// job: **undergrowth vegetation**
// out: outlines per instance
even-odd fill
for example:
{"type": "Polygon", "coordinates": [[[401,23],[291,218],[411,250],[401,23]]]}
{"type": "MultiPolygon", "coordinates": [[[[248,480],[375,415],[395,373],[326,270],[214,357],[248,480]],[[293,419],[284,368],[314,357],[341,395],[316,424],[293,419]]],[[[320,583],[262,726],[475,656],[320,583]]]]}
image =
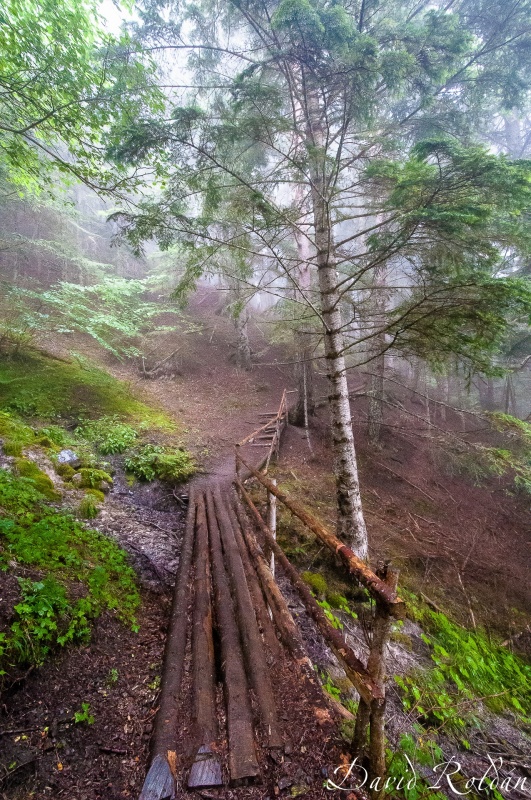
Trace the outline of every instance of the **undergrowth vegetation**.
{"type": "Polygon", "coordinates": [[[126,554],[116,543],[96,531],[84,527],[69,514],[51,507],[35,481],[30,477],[19,477],[2,468],[0,472],[0,507],[3,513],[0,522],[0,569],[11,569],[16,576],[19,571],[33,574],[33,578],[17,577],[22,601],[14,606],[13,619],[1,638],[0,663],[3,674],[15,665],[40,665],[53,648],[72,642],[86,641],[90,635],[90,623],[106,610],[114,610],[124,623],[135,625],[135,613],[140,602],[134,574],[127,562],[126,554]]]}
{"type": "Polygon", "coordinates": [[[480,727],[482,723],[482,705],[496,713],[510,712],[522,722],[529,724],[531,720],[531,698],[528,690],[531,683],[531,666],[491,639],[481,630],[471,631],[456,624],[443,614],[418,605],[411,595],[408,605],[410,612],[422,626],[425,632],[421,637],[428,646],[433,665],[431,669],[417,669],[405,676],[397,676],[395,680],[402,692],[404,706],[409,715],[425,728],[432,730],[442,729],[468,747],[466,732],[470,726],[480,727]]]}
{"type": "Polygon", "coordinates": [[[88,641],[94,621],[105,612],[112,612],[124,623],[136,628],[135,616],[140,602],[135,576],[124,551],[113,540],[90,528],[86,522],[96,517],[113,483],[113,474],[122,454],[133,460],[134,471],[143,481],[158,478],[175,482],[184,480],[196,470],[189,453],[173,445],[179,433],[172,421],[162,413],[134,399],[128,386],[81,358],[73,363],[21,352],[0,364],[0,442],[4,458],[0,472],[0,569],[10,577],[9,603],[0,607],[0,685],[8,681],[17,669],[38,666],[59,647],[88,641]],[[168,443],[164,445],[148,444],[148,435],[168,443]],[[59,452],[65,449],[72,450],[58,460],[59,452]],[[112,465],[101,458],[106,456],[114,458],[112,465]]]}

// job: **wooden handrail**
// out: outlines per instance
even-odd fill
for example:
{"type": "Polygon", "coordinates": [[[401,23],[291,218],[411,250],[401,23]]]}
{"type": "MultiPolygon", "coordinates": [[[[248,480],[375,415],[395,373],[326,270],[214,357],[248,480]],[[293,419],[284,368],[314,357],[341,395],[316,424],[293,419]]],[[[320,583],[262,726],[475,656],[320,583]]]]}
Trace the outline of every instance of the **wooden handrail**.
{"type": "Polygon", "coordinates": [[[258,470],[246,463],[237,451],[237,458],[243,466],[289,509],[297,517],[330,549],[335,553],[339,555],[349,570],[367,589],[374,598],[384,604],[394,616],[401,616],[405,604],[390,587],[381,579],[348,547],[330,532],[299,503],[282,490],[258,470]]]}
{"type": "Polygon", "coordinates": [[[260,433],[271,426],[274,423],[283,419],[286,412],[286,390],[284,390],[282,396],[278,412],[267,421],[264,425],[257,429],[237,443],[236,447],[240,447],[251,441],[260,433]]]}
{"type": "Polygon", "coordinates": [[[345,670],[348,677],[366,703],[370,705],[374,699],[384,700],[385,695],[382,689],[369,673],[366,668],[346,642],[342,634],[332,626],[310,591],[277,542],[241,482],[237,480],[236,484],[252,515],[254,520],[264,535],[267,546],[274,552],[284,571],[299,594],[306,609],[345,670]]]}

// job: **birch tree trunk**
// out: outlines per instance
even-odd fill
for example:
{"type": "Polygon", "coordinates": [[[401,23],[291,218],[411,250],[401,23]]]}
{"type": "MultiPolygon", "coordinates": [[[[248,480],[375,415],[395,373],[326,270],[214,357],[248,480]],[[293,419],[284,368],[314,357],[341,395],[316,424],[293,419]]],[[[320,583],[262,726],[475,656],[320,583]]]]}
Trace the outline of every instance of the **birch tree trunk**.
{"type": "Polygon", "coordinates": [[[316,96],[309,96],[307,106],[307,148],[311,181],[311,200],[314,225],[315,257],[318,273],[321,309],[324,328],[324,341],[326,372],[329,385],[329,405],[331,421],[337,504],[337,536],[348,542],[357,555],[364,560],[368,557],[368,537],[362,509],[356,454],[352,427],[349,394],[345,366],[343,328],[335,255],[333,224],[327,199],[325,174],[326,158],[323,145],[324,139],[316,96]]]}

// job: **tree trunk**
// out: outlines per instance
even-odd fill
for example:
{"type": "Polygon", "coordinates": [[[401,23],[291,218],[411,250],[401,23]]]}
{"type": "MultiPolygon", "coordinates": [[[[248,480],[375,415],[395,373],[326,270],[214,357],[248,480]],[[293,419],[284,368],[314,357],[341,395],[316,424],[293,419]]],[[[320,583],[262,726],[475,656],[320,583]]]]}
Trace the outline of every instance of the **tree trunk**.
{"type": "Polygon", "coordinates": [[[370,379],[368,415],[368,440],[371,447],[375,448],[379,446],[381,427],[383,420],[383,406],[384,384],[385,362],[385,354],[381,351],[371,363],[373,373],[370,379]]]}
{"type": "Polygon", "coordinates": [[[249,371],[252,369],[251,355],[251,351],[248,333],[248,313],[247,306],[244,306],[240,312],[234,316],[234,323],[237,334],[237,346],[236,363],[239,368],[249,371]]]}
{"type": "Polygon", "coordinates": [[[329,394],[328,398],[331,422],[337,507],[337,536],[348,543],[359,558],[366,560],[368,556],[368,538],[362,507],[351,415],[344,351],[343,327],[335,257],[334,232],[327,195],[327,183],[325,179],[326,157],[323,144],[324,140],[317,94],[307,96],[307,148],[311,181],[311,203],[314,227],[315,261],[317,266],[324,341],[326,372],[329,385],[329,394]]]}

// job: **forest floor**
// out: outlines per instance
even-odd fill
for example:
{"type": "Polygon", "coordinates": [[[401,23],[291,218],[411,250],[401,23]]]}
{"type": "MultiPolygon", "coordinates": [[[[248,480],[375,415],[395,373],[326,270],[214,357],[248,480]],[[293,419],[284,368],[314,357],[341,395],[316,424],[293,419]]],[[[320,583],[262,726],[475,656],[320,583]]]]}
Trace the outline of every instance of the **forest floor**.
{"type": "MultiPolygon", "coordinates": [[[[55,797],[76,800],[137,798],[145,772],[151,724],[155,713],[172,582],[185,511],[159,488],[130,487],[118,470],[114,488],[94,525],[117,539],[131,553],[142,582],[142,604],[137,616],[140,632],[134,633],[107,612],[96,622],[90,645],[66,650],[10,687],[0,709],[0,742],[6,778],[0,784],[0,796],[6,800],[55,797]],[[93,721],[83,717],[84,703],[88,704],[93,721]]],[[[399,386],[386,396],[390,404],[379,451],[370,451],[365,438],[366,399],[360,396],[351,403],[373,562],[388,557],[401,569],[401,587],[442,610],[466,629],[485,628],[486,635],[509,640],[509,647],[528,658],[531,651],[531,601],[528,582],[530,517],[528,499],[511,493],[508,478],[481,478],[422,424],[423,400],[399,386]]],[[[199,460],[206,476],[229,476],[234,471],[233,444],[255,428],[259,412],[276,409],[283,389],[294,389],[292,370],[283,347],[269,345],[259,326],[252,329],[255,368],[247,374],[233,364],[235,335],[229,320],[219,313],[218,293],[204,287],[193,300],[187,313],[202,329],[183,338],[166,374],[148,381],[132,366],[120,364],[86,341],[65,338],[52,348],[60,355],[73,349],[103,364],[114,376],[127,381],[132,393],[179,421],[181,439],[199,460]]],[[[303,431],[288,426],[274,475],[328,525],[333,526],[333,487],[326,412],[323,406],[311,421],[311,451],[303,431]]],[[[338,574],[337,567],[288,515],[279,513],[279,539],[300,569],[325,576],[325,594],[348,594],[350,588],[338,574]]],[[[402,672],[429,663],[429,653],[416,620],[394,633],[391,671],[402,672]]],[[[342,691],[341,676],[333,671],[330,657],[292,596],[291,605],[298,615],[313,661],[331,676],[328,687],[336,698],[347,703],[348,690],[342,691]]],[[[484,435],[477,418],[447,411],[445,420],[440,410],[431,421],[469,441],[484,435]]],[[[496,723],[496,737],[506,743],[504,752],[515,754],[523,745],[510,721],[496,723]]],[[[416,718],[414,714],[397,719],[401,698],[393,688],[394,744],[416,718]]],[[[153,361],[159,361],[176,349],[175,333],[159,338],[153,361]]],[[[326,394],[325,380],[317,378],[317,395],[326,394]]],[[[340,615],[353,638],[361,633],[340,615]]],[[[363,378],[352,378],[353,388],[360,388],[363,378]]],[[[227,798],[232,794],[226,790],[211,796],[227,798]]],[[[322,763],[323,770],[333,769],[333,763],[322,763]]]]}

